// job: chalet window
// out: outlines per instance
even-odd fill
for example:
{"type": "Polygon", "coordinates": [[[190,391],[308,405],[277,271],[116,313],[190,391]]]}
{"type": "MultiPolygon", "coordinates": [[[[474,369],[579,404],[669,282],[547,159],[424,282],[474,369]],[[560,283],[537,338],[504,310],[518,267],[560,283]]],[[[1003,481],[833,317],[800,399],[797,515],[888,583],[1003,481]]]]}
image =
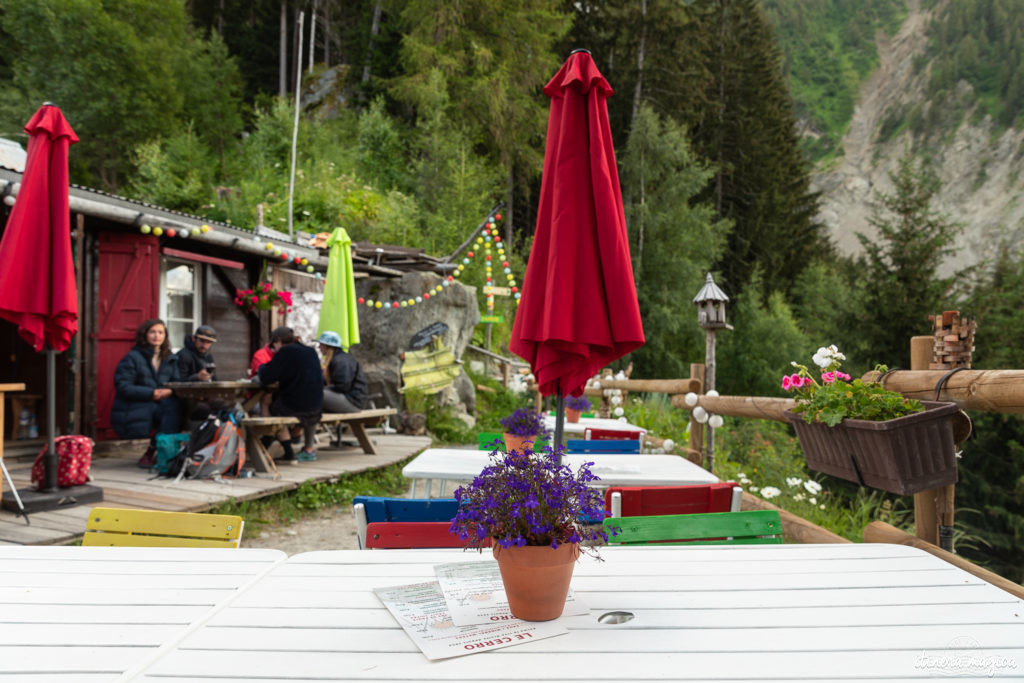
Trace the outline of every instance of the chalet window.
{"type": "Polygon", "coordinates": [[[160,317],[166,321],[172,350],[176,352],[183,347],[185,337],[191,334],[196,327],[202,324],[201,297],[201,281],[202,265],[164,257],[161,262],[160,296],[160,317]]]}

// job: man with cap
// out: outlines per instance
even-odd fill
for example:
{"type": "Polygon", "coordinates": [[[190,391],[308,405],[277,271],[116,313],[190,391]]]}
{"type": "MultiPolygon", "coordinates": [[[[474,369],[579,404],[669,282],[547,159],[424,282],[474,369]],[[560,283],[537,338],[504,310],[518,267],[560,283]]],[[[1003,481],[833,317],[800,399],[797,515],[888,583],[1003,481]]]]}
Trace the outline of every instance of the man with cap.
{"type": "Polygon", "coordinates": [[[208,325],[202,325],[196,328],[192,336],[185,338],[183,348],[177,353],[178,361],[178,370],[181,381],[216,381],[214,360],[210,351],[217,338],[214,328],[208,325]]]}
{"type": "Polygon", "coordinates": [[[364,373],[359,363],[353,356],[342,349],[340,337],[335,331],[324,331],[318,339],[323,359],[324,377],[326,386],[324,390],[323,408],[325,412],[344,413],[358,412],[366,406],[367,387],[364,373]]]}

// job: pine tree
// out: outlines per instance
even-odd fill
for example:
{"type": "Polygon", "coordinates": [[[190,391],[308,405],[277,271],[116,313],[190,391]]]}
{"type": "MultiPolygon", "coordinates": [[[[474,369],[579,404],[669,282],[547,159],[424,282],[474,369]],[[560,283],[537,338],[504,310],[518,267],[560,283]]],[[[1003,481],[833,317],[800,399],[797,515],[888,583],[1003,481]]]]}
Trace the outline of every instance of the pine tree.
{"type": "Polygon", "coordinates": [[[955,278],[939,276],[938,270],[945,257],[952,253],[953,243],[963,227],[931,209],[931,201],[939,187],[937,176],[923,163],[917,163],[908,152],[900,159],[898,169],[889,176],[895,187],[894,194],[878,193],[878,203],[868,221],[879,232],[875,242],[859,232],[857,236],[865,251],[862,261],[868,285],[860,332],[865,339],[869,364],[882,363],[891,366],[907,366],[909,362],[909,339],[916,334],[929,333],[928,315],[951,307],[947,299],[955,278]]]}
{"type": "Polygon", "coordinates": [[[726,251],[719,263],[723,288],[736,292],[744,288],[756,268],[762,272],[765,290],[787,290],[807,263],[830,248],[823,226],[814,221],[818,200],[809,188],[809,165],[799,148],[792,103],[783,75],[780,50],[756,0],[700,0],[692,5],[695,19],[688,27],[689,33],[680,39],[702,46],[702,65],[710,79],[692,84],[700,89],[679,116],[691,129],[695,152],[716,166],[716,177],[700,199],[712,202],[719,217],[734,222],[726,251]]]}

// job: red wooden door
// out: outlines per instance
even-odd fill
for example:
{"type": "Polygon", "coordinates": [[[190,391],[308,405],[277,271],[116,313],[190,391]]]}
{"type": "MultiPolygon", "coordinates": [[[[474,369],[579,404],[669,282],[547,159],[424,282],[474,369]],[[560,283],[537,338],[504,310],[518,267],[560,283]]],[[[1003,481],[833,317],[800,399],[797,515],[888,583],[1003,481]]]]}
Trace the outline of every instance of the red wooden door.
{"type": "Polygon", "coordinates": [[[159,246],[157,237],[103,232],[99,237],[96,345],[96,400],[96,420],[94,431],[97,439],[118,438],[110,426],[110,413],[114,397],[113,375],[118,362],[134,345],[135,330],[143,320],[157,317],[159,309],[159,246]]]}

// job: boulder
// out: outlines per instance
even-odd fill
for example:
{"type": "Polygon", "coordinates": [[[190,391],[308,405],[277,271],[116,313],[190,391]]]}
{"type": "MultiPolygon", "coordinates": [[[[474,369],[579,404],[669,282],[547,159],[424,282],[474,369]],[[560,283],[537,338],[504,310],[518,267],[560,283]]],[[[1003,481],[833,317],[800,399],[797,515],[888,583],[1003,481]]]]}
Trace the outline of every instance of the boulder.
{"type": "MultiPolygon", "coordinates": [[[[350,351],[359,361],[366,375],[369,393],[378,407],[393,407],[402,412],[404,403],[399,392],[401,359],[400,354],[411,349],[412,338],[419,332],[438,322],[444,323],[449,329],[441,337],[444,345],[452,347],[456,358],[461,359],[480,318],[476,288],[453,281],[439,293],[412,306],[381,309],[359,306],[360,344],[352,346],[350,351]]],[[[429,272],[410,272],[399,278],[367,278],[356,282],[357,297],[375,301],[392,302],[413,299],[431,291],[443,281],[442,276],[429,272]]],[[[440,404],[454,406],[456,413],[472,415],[475,409],[475,387],[463,370],[451,387],[440,393],[440,404]]]]}

